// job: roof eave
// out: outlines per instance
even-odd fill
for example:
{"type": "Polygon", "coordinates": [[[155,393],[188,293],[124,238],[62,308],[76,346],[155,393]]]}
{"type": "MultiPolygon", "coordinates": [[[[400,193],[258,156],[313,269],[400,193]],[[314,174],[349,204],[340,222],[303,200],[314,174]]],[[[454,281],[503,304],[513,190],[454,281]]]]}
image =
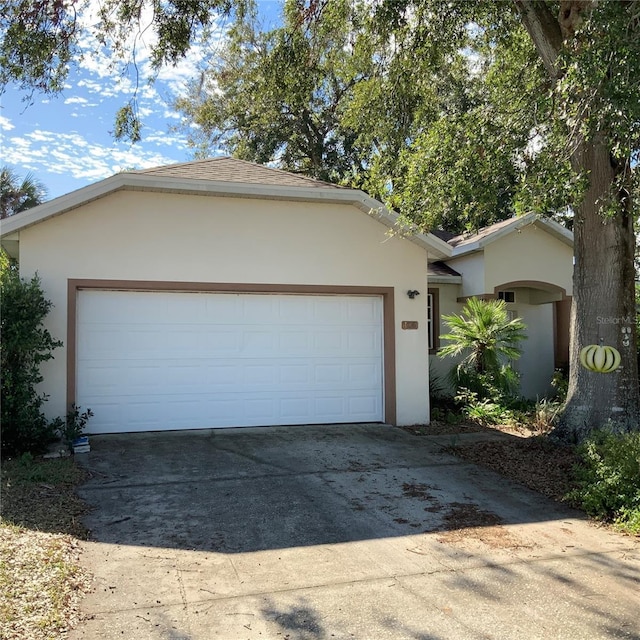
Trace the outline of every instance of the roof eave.
{"type": "Polygon", "coordinates": [[[0,237],[22,230],[46,220],[88,203],[125,187],[124,174],[117,174],[106,179],[79,189],[12,216],[2,221],[0,237]]]}
{"type": "MultiPolygon", "coordinates": [[[[397,228],[397,215],[389,211],[378,201],[358,190],[341,188],[296,187],[272,185],[164,177],[128,172],[123,172],[40,205],[3,221],[0,237],[25,229],[38,223],[84,205],[92,201],[122,189],[209,196],[231,197],[350,204],[371,215],[390,229],[397,228]]],[[[410,234],[408,239],[427,250],[430,255],[439,259],[451,257],[451,246],[430,234],[410,234]]]]}
{"type": "Polygon", "coordinates": [[[444,275],[431,275],[427,274],[427,280],[428,284],[462,284],[462,276],[444,275]]]}
{"type": "Polygon", "coordinates": [[[486,236],[475,242],[467,243],[453,247],[452,257],[456,257],[483,250],[487,245],[492,243],[507,235],[513,231],[521,229],[532,224],[542,227],[552,236],[571,247],[573,247],[573,236],[572,232],[553,220],[534,213],[528,213],[524,215],[513,219],[513,222],[486,236]]]}

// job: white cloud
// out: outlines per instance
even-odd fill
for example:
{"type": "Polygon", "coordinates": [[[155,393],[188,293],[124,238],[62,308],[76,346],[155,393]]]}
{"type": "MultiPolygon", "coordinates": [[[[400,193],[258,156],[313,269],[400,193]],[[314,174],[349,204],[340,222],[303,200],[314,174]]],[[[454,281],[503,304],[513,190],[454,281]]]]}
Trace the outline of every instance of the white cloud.
{"type": "Polygon", "coordinates": [[[80,96],[74,96],[64,100],[64,104],[78,104],[83,105],[88,103],[87,99],[80,96]]]}
{"type": "Polygon", "coordinates": [[[175,162],[176,160],[159,151],[153,151],[140,147],[114,144],[107,146],[91,142],[77,132],[64,133],[39,130],[20,136],[8,138],[4,155],[8,163],[28,168],[39,173],[68,174],[74,178],[88,182],[107,177],[124,168],[146,168],[175,162]]]}
{"type": "MultiPolygon", "coordinates": [[[[120,60],[114,60],[91,32],[92,25],[96,25],[100,0],[87,0],[87,9],[82,18],[84,26],[79,45],[83,56],[78,68],[69,75],[60,100],[52,100],[47,109],[37,108],[33,117],[27,109],[25,115],[15,106],[4,111],[11,117],[0,116],[0,128],[3,132],[3,161],[18,168],[32,171],[45,182],[56,183],[50,191],[54,196],[86,183],[104,178],[122,169],[150,167],[189,160],[190,152],[184,136],[163,130],[169,121],[174,123],[182,117],[172,107],[173,100],[185,91],[188,82],[196,77],[207,58],[214,55],[224,36],[224,24],[218,25],[217,33],[206,45],[196,43],[186,57],[175,66],[163,67],[157,75],[150,63],[150,53],[155,37],[150,29],[141,26],[141,34],[135,35],[136,65],[120,60]],[[118,109],[134,98],[144,126],[142,143],[132,146],[110,140],[106,135],[113,127],[114,117],[118,109]]],[[[47,97],[38,101],[40,106],[50,102],[47,97]]]]}
{"type": "Polygon", "coordinates": [[[5,116],[0,115],[0,129],[4,131],[9,131],[14,130],[15,126],[11,121],[10,119],[5,117],[5,116]]]}
{"type": "Polygon", "coordinates": [[[35,129],[35,130],[24,135],[31,140],[38,142],[50,141],[50,140],[54,139],[51,133],[35,129]]]}

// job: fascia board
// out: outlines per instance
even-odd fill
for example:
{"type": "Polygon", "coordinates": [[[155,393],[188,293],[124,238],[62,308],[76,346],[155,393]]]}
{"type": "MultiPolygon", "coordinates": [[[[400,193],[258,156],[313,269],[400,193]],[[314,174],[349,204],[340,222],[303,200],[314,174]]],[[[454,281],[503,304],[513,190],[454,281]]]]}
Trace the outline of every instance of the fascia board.
{"type": "Polygon", "coordinates": [[[572,232],[554,220],[550,219],[540,218],[535,223],[546,228],[546,231],[557,239],[571,247],[574,247],[574,236],[572,232]]]}
{"type": "Polygon", "coordinates": [[[0,237],[22,230],[50,218],[54,217],[118,190],[124,187],[123,174],[117,174],[106,179],[82,188],[44,203],[38,206],[10,217],[2,221],[0,237]]]}
{"type": "MultiPolygon", "coordinates": [[[[240,183],[154,176],[124,172],[70,193],[23,212],[3,221],[0,237],[23,229],[76,208],[121,189],[144,191],[180,193],[195,195],[317,202],[353,205],[392,229],[396,227],[398,216],[388,210],[378,201],[368,196],[362,191],[345,188],[306,188],[272,185],[240,183]]],[[[451,247],[443,241],[430,234],[412,234],[407,238],[427,250],[429,254],[439,259],[451,257],[451,247]]]]}
{"type": "Polygon", "coordinates": [[[427,280],[428,284],[462,284],[462,276],[451,276],[439,275],[427,275],[427,280]]]}
{"type": "Polygon", "coordinates": [[[462,247],[458,246],[453,248],[451,257],[454,258],[478,252],[484,250],[484,245],[479,242],[475,242],[470,244],[466,244],[462,247]]]}
{"type": "Polygon", "coordinates": [[[476,242],[464,244],[463,246],[454,247],[452,257],[455,257],[483,250],[488,245],[511,233],[516,230],[521,229],[530,224],[534,224],[542,228],[551,235],[569,246],[573,247],[573,236],[572,232],[553,220],[538,215],[534,213],[529,213],[514,219],[512,223],[484,237],[476,242]]]}
{"type": "Polygon", "coordinates": [[[529,213],[518,218],[514,218],[511,222],[500,229],[493,232],[474,242],[466,243],[461,246],[455,247],[453,251],[453,256],[463,255],[481,250],[487,245],[509,234],[515,229],[523,227],[533,222],[534,214],[529,213]]]}
{"type": "Polygon", "coordinates": [[[441,260],[450,258],[452,254],[452,247],[444,241],[430,233],[426,234],[408,231],[405,232],[398,224],[399,216],[394,212],[387,209],[383,204],[359,190],[348,190],[357,197],[357,201],[351,202],[370,215],[393,231],[397,232],[397,235],[404,237],[427,250],[430,257],[436,260],[441,260]]]}

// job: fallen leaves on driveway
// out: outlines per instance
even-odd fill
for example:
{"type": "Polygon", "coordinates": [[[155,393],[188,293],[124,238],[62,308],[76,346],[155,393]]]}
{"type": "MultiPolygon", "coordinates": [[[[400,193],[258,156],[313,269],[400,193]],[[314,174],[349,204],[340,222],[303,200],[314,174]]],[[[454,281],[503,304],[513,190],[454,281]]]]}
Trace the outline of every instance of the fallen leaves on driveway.
{"type": "Polygon", "coordinates": [[[573,447],[552,443],[542,437],[516,438],[506,440],[469,443],[447,448],[448,452],[474,463],[487,467],[515,481],[556,500],[562,500],[572,487],[572,468],[579,461],[573,447]]]}

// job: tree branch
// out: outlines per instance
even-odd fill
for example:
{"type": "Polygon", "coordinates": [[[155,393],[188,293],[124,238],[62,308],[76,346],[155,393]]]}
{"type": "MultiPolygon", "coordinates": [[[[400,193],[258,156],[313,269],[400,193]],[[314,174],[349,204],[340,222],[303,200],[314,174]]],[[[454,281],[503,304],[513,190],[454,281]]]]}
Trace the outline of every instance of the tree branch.
{"type": "Polygon", "coordinates": [[[535,46],[552,81],[558,80],[559,74],[556,64],[557,59],[563,44],[563,38],[560,24],[549,8],[547,4],[538,0],[514,0],[515,6],[535,46]]]}

